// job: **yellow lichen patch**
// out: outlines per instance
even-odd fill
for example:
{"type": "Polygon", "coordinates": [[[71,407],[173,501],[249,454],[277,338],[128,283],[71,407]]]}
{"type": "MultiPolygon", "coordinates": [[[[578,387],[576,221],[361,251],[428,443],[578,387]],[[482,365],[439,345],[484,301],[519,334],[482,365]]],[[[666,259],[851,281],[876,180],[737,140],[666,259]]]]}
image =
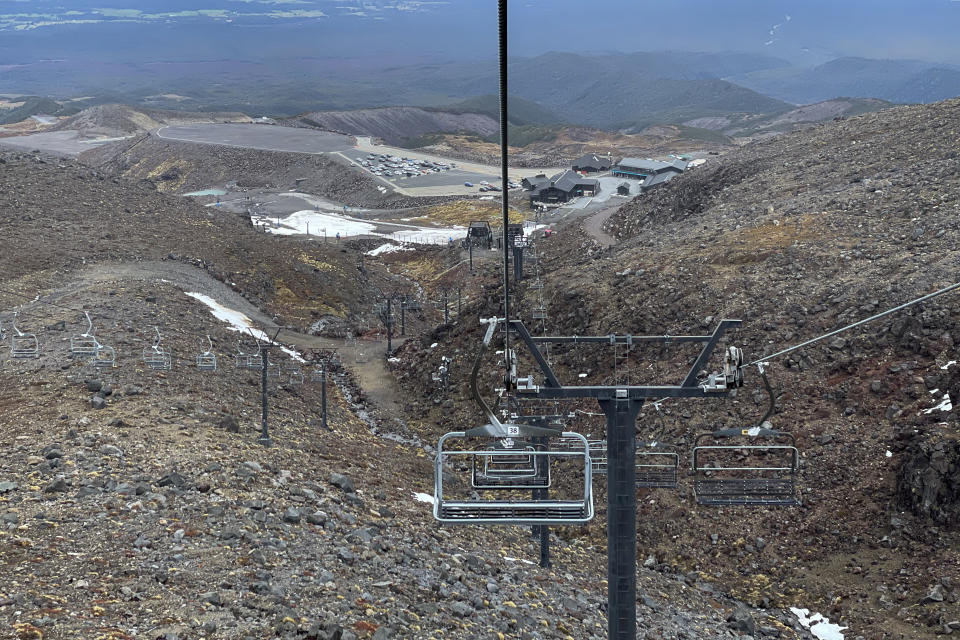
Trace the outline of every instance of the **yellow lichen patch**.
{"type": "Polygon", "coordinates": [[[157,189],[162,192],[176,191],[183,187],[190,173],[190,166],[186,161],[173,159],[162,162],[147,174],[147,178],[157,180],[157,189]],[[176,179],[170,180],[165,180],[161,179],[163,175],[176,169],[179,175],[176,179]]]}
{"type": "Polygon", "coordinates": [[[304,253],[300,253],[300,261],[305,264],[310,266],[322,272],[329,273],[343,274],[343,270],[340,266],[318,260],[304,253]]]}
{"type": "MultiPolygon", "coordinates": [[[[457,225],[466,226],[474,220],[486,221],[495,226],[502,220],[501,206],[499,202],[463,200],[434,206],[430,208],[422,215],[412,221],[419,224],[457,225]]],[[[524,219],[523,213],[511,207],[510,216],[510,222],[521,223],[524,219]]]]}

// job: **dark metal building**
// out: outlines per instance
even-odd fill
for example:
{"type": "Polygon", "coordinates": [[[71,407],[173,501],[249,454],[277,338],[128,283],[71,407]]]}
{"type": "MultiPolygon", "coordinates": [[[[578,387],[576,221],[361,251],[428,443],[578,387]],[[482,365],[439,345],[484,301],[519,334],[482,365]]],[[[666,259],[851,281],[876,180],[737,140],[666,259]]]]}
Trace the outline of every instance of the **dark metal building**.
{"type": "Polygon", "coordinates": [[[548,179],[543,176],[537,176],[529,180],[524,180],[525,186],[529,181],[530,187],[529,199],[531,203],[538,202],[556,203],[565,202],[575,197],[596,195],[599,191],[599,180],[592,178],[585,178],[572,169],[548,179]]]}
{"type": "Polygon", "coordinates": [[[585,154],[573,161],[572,166],[573,170],[578,172],[595,173],[607,171],[613,166],[612,158],[608,156],[592,154],[585,154]]]}

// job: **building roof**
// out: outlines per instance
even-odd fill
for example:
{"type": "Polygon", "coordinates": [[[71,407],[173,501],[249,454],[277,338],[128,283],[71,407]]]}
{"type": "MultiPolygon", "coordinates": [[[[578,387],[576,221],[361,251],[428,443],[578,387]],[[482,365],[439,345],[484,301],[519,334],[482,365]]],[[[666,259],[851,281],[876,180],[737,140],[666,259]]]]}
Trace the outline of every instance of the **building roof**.
{"type": "Polygon", "coordinates": [[[652,175],[645,179],[641,185],[641,189],[648,189],[654,186],[667,182],[680,173],[672,168],[670,170],[652,175]]]}
{"type": "Polygon", "coordinates": [[[644,171],[652,173],[656,173],[672,166],[673,164],[651,159],[629,158],[623,158],[617,166],[621,168],[644,171]]]}
{"type": "Polygon", "coordinates": [[[596,189],[599,183],[598,179],[592,178],[586,178],[579,175],[576,171],[568,170],[553,180],[553,186],[565,192],[570,193],[578,187],[584,187],[596,189]]]}
{"type": "Polygon", "coordinates": [[[612,160],[606,156],[602,156],[588,153],[589,154],[585,154],[573,161],[572,166],[576,168],[588,168],[600,170],[606,169],[612,166],[612,160]]]}

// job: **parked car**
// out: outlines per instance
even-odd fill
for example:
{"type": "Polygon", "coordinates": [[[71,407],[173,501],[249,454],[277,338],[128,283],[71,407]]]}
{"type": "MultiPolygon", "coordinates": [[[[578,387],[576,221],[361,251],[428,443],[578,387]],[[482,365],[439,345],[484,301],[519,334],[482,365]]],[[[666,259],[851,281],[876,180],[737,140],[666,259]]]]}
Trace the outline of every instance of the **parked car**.
{"type": "Polygon", "coordinates": [[[469,182],[464,182],[464,186],[468,187],[472,187],[474,186],[473,183],[469,182]]]}

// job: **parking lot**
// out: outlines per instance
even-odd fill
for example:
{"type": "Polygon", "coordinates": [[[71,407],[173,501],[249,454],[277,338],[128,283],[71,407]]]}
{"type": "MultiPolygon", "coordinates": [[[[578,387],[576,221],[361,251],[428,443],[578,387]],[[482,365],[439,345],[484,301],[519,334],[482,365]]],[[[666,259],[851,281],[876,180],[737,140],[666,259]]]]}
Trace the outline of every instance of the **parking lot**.
{"type": "Polygon", "coordinates": [[[304,153],[326,153],[352,149],[354,139],[345,135],[323,131],[259,124],[221,123],[219,124],[200,124],[165,126],[156,131],[155,135],[162,139],[272,151],[304,153]]]}

